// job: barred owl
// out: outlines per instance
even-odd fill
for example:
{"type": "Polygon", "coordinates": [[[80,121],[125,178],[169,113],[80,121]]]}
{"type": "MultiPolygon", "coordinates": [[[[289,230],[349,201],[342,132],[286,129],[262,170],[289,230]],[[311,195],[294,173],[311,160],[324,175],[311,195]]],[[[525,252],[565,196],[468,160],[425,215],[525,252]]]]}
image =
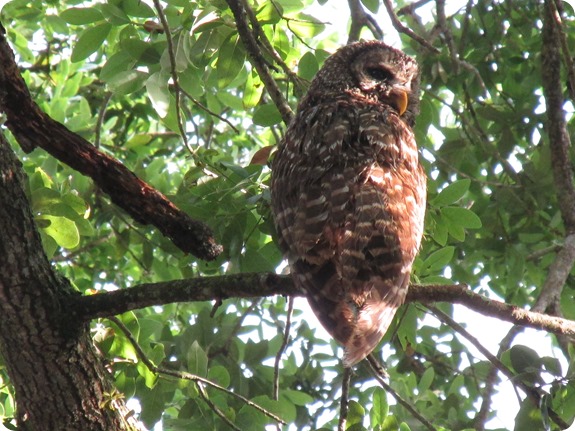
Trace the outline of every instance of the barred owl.
{"type": "Polygon", "coordinates": [[[417,62],[402,52],[377,41],[355,43],[344,47],[328,58],[299,104],[296,115],[279,147],[272,166],[272,205],[280,246],[287,256],[294,284],[305,292],[312,309],[324,327],[344,348],[344,366],[351,366],[366,357],[381,340],[406,295],[413,261],[420,246],[426,201],[426,178],[418,158],[418,151],[412,130],[419,103],[419,78],[417,62]]]}

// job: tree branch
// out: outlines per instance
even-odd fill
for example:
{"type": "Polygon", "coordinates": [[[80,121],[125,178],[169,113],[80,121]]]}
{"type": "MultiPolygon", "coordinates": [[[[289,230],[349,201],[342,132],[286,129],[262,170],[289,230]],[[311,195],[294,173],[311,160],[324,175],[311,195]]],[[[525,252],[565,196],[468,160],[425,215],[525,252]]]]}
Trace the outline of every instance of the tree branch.
{"type": "Polygon", "coordinates": [[[547,111],[547,121],[546,128],[548,133],[551,151],[551,160],[556,190],[562,194],[558,198],[558,203],[567,233],[575,233],[575,187],[573,183],[574,177],[570,151],[571,143],[567,129],[563,107],[564,102],[561,78],[561,56],[560,52],[561,42],[560,33],[554,23],[553,11],[554,5],[552,0],[546,0],[545,4],[542,37],[543,44],[541,53],[542,63],[542,82],[547,111]]]}
{"type": "Polygon", "coordinates": [[[412,30],[402,24],[397,15],[395,14],[391,0],[383,0],[384,5],[391,20],[393,27],[400,33],[405,34],[432,52],[438,54],[440,51],[428,42],[428,41],[412,31],[412,30]]]}
{"type": "Polygon", "coordinates": [[[293,116],[293,113],[272,75],[267,64],[260,51],[256,38],[249,26],[247,13],[240,0],[226,0],[234,16],[239,36],[245,47],[251,63],[256,70],[265,86],[268,93],[278,109],[285,124],[289,124],[293,116]]]}
{"type": "Polygon", "coordinates": [[[152,0],[163,28],[164,33],[166,37],[168,55],[170,63],[170,73],[172,78],[174,90],[175,104],[176,117],[179,131],[184,144],[193,155],[194,153],[193,149],[189,146],[185,125],[182,117],[181,102],[181,94],[176,63],[176,58],[171,31],[162,7],[159,0],[152,0]]]}
{"type": "MultiPolygon", "coordinates": [[[[69,308],[78,320],[87,321],[95,318],[112,316],[132,310],[150,306],[181,302],[220,300],[231,298],[251,298],[277,295],[296,296],[305,296],[296,289],[289,276],[283,276],[272,273],[245,273],[213,277],[196,278],[146,284],[120,290],[93,295],[70,298],[69,308]]],[[[575,322],[568,320],[522,309],[516,306],[490,299],[473,292],[463,285],[411,285],[405,302],[415,302],[428,303],[441,302],[458,303],[487,316],[493,317],[519,325],[562,335],[575,336],[575,322]]]]}
{"type": "MultiPolygon", "coordinates": [[[[528,397],[532,399],[535,405],[541,406],[541,399],[543,395],[537,387],[530,386],[520,379],[516,379],[514,372],[506,366],[494,355],[487,349],[461,325],[453,320],[451,317],[444,313],[436,307],[428,306],[428,308],[433,314],[437,318],[443,323],[449,326],[465,338],[489,360],[489,362],[525,393],[528,397]]],[[[547,412],[554,422],[559,425],[563,430],[569,427],[557,413],[547,405],[547,412]]]]}
{"type": "Polygon", "coordinates": [[[384,33],[372,16],[367,13],[366,12],[361,4],[360,0],[348,0],[348,4],[351,17],[351,23],[347,42],[348,44],[359,40],[361,30],[365,27],[369,28],[376,39],[382,40],[384,36],[384,33]]]}
{"type": "Polygon", "coordinates": [[[539,297],[532,310],[538,312],[543,312],[549,309],[559,310],[558,302],[568,276],[575,263],[575,188],[573,183],[574,177],[570,151],[571,143],[567,129],[563,107],[564,101],[560,74],[561,68],[561,56],[560,49],[561,43],[560,30],[555,21],[556,8],[553,0],[545,0],[542,39],[542,82],[547,111],[547,122],[546,127],[549,138],[551,153],[551,164],[555,185],[555,190],[559,193],[558,202],[566,232],[566,236],[562,249],[558,252],[554,261],[550,268],[539,297]]]}
{"type": "Polygon", "coordinates": [[[567,73],[568,89],[569,95],[573,102],[575,102],[575,66],[570,52],[569,45],[566,34],[563,30],[563,26],[560,12],[558,9],[558,2],[556,5],[555,1],[546,1],[546,5],[549,9],[550,16],[551,20],[550,24],[555,27],[556,34],[560,41],[561,45],[561,49],[567,73]]]}
{"type": "Polygon", "coordinates": [[[388,377],[384,369],[371,353],[366,357],[366,361],[369,365],[377,382],[378,382],[387,393],[391,394],[398,404],[402,406],[429,431],[437,431],[434,425],[419,413],[415,407],[401,397],[385,380],[388,377]]]}
{"type": "Polygon", "coordinates": [[[151,373],[167,375],[183,380],[189,380],[194,382],[202,393],[202,398],[215,413],[227,422],[222,412],[218,409],[214,409],[215,405],[210,401],[208,396],[203,387],[204,384],[228,395],[236,398],[264,414],[280,424],[286,425],[286,422],[282,419],[259,405],[251,401],[243,396],[215,383],[208,379],[187,372],[174,370],[156,366],[147,356],[128,328],[117,318],[109,319],[122,331],[135,350],[138,357],[151,373]]]}
{"type": "Polygon", "coordinates": [[[204,260],[213,260],[221,253],[222,247],[214,240],[212,230],[204,223],[192,219],[172,203],[161,193],[140,179],[131,171],[118,161],[103,153],[87,141],[44,113],[33,100],[15,62],[14,55],[7,42],[3,29],[0,24],[0,104],[0,112],[5,112],[7,119],[6,124],[25,152],[32,152],[36,147],[40,147],[62,162],[81,173],[92,178],[97,185],[110,196],[112,202],[124,210],[139,223],[154,225],[179,248],[186,253],[191,253],[204,260]]]}

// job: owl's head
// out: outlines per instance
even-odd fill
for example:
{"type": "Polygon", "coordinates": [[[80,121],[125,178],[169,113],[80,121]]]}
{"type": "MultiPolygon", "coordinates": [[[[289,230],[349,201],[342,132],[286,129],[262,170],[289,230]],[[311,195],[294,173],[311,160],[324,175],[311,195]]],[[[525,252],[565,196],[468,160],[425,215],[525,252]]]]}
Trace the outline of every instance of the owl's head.
{"type": "Polygon", "coordinates": [[[368,41],[354,43],[343,47],[327,59],[323,66],[314,79],[310,87],[309,93],[336,96],[340,93],[349,92],[378,101],[395,109],[407,123],[412,124],[419,109],[419,69],[416,61],[401,51],[391,47],[379,41],[368,41]]]}

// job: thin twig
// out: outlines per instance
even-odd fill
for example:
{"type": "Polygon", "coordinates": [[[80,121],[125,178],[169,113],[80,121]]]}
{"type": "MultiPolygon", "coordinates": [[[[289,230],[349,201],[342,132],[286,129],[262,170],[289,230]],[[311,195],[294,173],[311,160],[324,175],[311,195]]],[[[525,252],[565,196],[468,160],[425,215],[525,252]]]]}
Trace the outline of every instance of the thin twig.
{"type": "Polygon", "coordinates": [[[473,419],[473,426],[476,431],[484,431],[487,422],[489,418],[489,414],[491,410],[491,404],[497,382],[499,381],[498,376],[497,368],[491,365],[489,371],[484,381],[485,385],[484,387],[481,406],[477,414],[473,419]]]}
{"type": "MultiPolygon", "coordinates": [[[[440,321],[449,326],[464,337],[487,358],[490,362],[495,367],[511,381],[514,385],[518,387],[538,406],[540,405],[542,394],[539,388],[529,386],[521,380],[516,378],[515,374],[507,367],[494,355],[490,352],[474,337],[462,326],[456,322],[449,316],[437,308],[429,305],[428,308],[440,321]]],[[[552,409],[548,407],[547,411],[551,419],[558,425],[564,429],[570,426],[552,409]]]]}
{"type": "Polygon", "coordinates": [[[113,93],[107,92],[101,104],[100,111],[99,109],[95,130],[94,146],[99,149],[101,140],[101,133],[105,116],[106,111],[108,104],[112,97],[113,93]]]}
{"type": "Polygon", "coordinates": [[[418,8],[425,5],[431,1],[433,0],[418,0],[405,6],[398,10],[397,14],[398,16],[407,15],[412,15],[415,11],[418,8]]]}
{"type": "Polygon", "coordinates": [[[153,0],[153,2],[165,33],[170,64],[170,71],[175,91],[174,90],[176,116],[179,130],[184,144],[193,155],[195,153],[189,145],[183,119],[182,120],[181,108],[180,87],[178,77],[176,60],[171,32],[170,28],[159,0],[153,0]]]}
{"type": "Polygon", "coordinates": [[[274,366],[273,398],[275,400],[279,400],[279,369],[281,358],[285,350],[289,340],[289,335],[291,327],[291,321],[293,313],[294,305],[295,298],[292,296],[288,298],[288,308],[286,316],[286,322],[283,339],[282,343],[276,354],[274,366]]]}
{"type": "Polygon", "coordinates": [[[159,367],[152,363],[130,331],[117,317],[110,317],[109,320],[113,322],[124,334],[135,350],[138,357],[147,368],[153,373],[167,375],[180,379],[189,380],[198,383],[198,382],[223,392],[238,399],[279,423],[286,424],[284,420],[255,403],[244,397],[209,380],[187,372],[172,370],[159,367]]]}
{"type": "MultiPolygon", "coordinates": [[[[246,12],[252,28],[254,35],[262,48],[273,60],[277,64],[278,64],[290,81],[301,89],[302,85],[302,79],[292,70],[286,64],[270,42],[263,30],[253,10],[246,0],[242,0],[243,6],[246,12]]],[[[273,2],[274,7],[277,9],[279,14],[283,11],[273,2]]]]}
{"type": "Polygon", "coordinates": [[[391,21],[393,26],[399,33],[403,33],[434,53],[438,54],[440,51],[429,43],[428,41],[415,33],[409,28],[404,26],[399,19],[393,10],[393,6],[390,0],[383,0],[383,2],[391,21]]]}
{"type": "Polygon", "coordinates": [[[345,431],[346,427],[347,418],[349,409],[349,393],[351,378],[352,368],[344,367],[342,379],[342,393],[340,401],[340,414],[338,422],[338,431],[345,431]]]}
{"type": "Polygon", "coordinates": [[[430,431],[438,431],[437,428],[417,411],[410,403],[402,398],[385,380],[387,376],[381,373],[383,368],[372,354],[369,354],[366,359],[373,373],[374,377],[387,393],[391,394],[397,402],[399,404],[407,410],[417,420],[426,428],[430,431]]]}
{"type": "Polygon", "coordinates": [[[205,388],[201,382],[195,381],[196,386],[201,396],[204,401],[210,408],[215,413],[234,430],[239,431],[243,431],[238,427],[226,417],[224,413],[210,400],[205,388]]]}
{"type": "Polygon", "coordinates": [[[192,95],[182,88],[180,88],[180,92],[186,96],[192,103],[200,108],[210,115],[219,119],[227,124],[233,129],[235,133],[240,134],[239,130],[227,119],[211,110],[206,106],[193,97],[192,95]]]}
{"type": "Polygon", "coordinates": [[[452,26],[448,25],[445,10],[445,0],[436,0],[437,23],[444,37],[454,69],[454,73],[457,74],[461,66],[474,74],[484,94],[487,94],[487,89],[479,71],[472,65],[466,61],[460,59],[455,44],[451,30],[452,26]]]}

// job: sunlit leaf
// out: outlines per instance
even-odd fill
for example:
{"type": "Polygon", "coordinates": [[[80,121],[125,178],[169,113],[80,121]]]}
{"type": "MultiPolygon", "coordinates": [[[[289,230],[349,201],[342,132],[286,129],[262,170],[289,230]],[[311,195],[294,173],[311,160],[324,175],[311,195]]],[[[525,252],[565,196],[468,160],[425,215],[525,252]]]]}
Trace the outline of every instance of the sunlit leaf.
{"type": "Polygon", "coordinates": [[[71,249],[75,248],[80,243],[80,236],[76,224],[68,218],[60,216],[48,215],[42,215],[37,219],[43,220],[49,223],[43,228],[44,232],[55,240],[57,244],[64,248],[71,249]]]}
{"type": "Polygon", "coordinates": [[[84,30],[80,35],[73,49],[71,57],[72,62],[77,62],[85,59],[100,48],[108,35],[112,27],[110,23],[104,23],[84,30]]]}
{"type": "Polygon", "coordinates": [[[65,10],[60,13],[60,17],[70,24],[77,25],[82,25],[89,24],[100,21],[104,19],[104,17],[100,10],[95,7],[88,7],[82,8],[78,7],[75,7],[65,10]]]}

